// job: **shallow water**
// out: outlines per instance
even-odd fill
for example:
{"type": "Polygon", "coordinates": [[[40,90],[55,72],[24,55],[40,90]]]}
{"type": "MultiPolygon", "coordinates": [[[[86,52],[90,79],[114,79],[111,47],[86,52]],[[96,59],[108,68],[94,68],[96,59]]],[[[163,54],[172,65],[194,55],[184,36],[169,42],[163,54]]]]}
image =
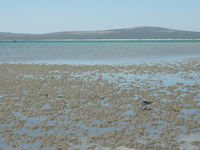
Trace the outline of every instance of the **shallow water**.
{"type": "Polygon", "coordinates": [[[174,61],[186,58],[200,57],[200,41],[196,40],[186,40],[182,41],[172,40],[134,40],[124,40],[122,41],[118,40],[116,41],[34,41],[26,42],[22,41],[16,42],[0,42],[0,63],[38,63],[61,64],[125,64],[149,62],[166,61],[174,61]]]}

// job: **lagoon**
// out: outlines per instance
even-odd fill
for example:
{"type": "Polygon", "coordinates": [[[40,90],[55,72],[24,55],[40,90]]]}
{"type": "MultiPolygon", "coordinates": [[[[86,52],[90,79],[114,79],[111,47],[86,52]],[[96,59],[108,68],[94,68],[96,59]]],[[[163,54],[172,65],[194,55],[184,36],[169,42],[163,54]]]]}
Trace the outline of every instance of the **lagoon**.
{"type": "Polygon", "coordinates": [[[96,40],[90,40],[88,41],[25,41],[11,42],[7,41],[3,42],[0,42],[0,63],[36,63],[59,64],[122,64],[129,63],[127,64],[148,62],[167,61],[174,61],[186,58],[200,57],[200,40],[106,40],[96,40]]]}

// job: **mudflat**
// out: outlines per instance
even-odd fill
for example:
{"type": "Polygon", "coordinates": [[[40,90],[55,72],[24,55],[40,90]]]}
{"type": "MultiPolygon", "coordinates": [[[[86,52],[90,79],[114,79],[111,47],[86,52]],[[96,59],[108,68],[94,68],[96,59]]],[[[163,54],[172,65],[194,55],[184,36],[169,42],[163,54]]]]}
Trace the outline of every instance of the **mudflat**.
{"type": "Polygon", "coordinates": [[[3,149],[103,149],[174,149],[197,149],[200,145],[200,127],[200,58],[193,58],[178,62],[164,62],[152,64],[114,65],[58,65],[36,64],[0,64],[0,148],[3,149]],[[136,100],[141,96],[146,99],[153,102],[147,110],[140,109],[140,103],[136,100]]]}

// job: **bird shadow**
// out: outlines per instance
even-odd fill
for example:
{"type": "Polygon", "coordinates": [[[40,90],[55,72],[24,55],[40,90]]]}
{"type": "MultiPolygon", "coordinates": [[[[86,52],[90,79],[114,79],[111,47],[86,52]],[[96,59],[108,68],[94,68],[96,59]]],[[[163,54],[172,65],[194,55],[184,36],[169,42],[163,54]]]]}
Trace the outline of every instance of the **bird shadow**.
{"type": "Polygon", "coordinates": [[[144,110],[152,110],[152,108],[143,108],[145,109],[141,109],[144,110]]]}

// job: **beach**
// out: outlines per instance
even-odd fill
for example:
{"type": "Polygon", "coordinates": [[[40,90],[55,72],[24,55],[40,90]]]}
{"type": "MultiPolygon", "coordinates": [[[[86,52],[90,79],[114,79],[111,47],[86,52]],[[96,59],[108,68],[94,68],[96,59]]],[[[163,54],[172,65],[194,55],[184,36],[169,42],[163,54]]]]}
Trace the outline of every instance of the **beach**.
{"type": "Polygon", "coordinates": [[[165,62],[160,62],[151,64],[147,63],[124,65],[83,65],[57,64],[16,64],[4,63],[0,64],[0,70],[1,74],[0,79],[0,113],[1,117],[0,128],[0,149],[77,149],[130,149],[135,150],[150,149],[154,150],[183,149],[197,150],[200,146],[200,142],[199,138],[200,132],[200,87],[200,57],[185,59],[181,61],[165,62]],[[141,96],[146,99],[153,102],[147,110],[140,109],[140,103],[136,100],[141,96]]]}

